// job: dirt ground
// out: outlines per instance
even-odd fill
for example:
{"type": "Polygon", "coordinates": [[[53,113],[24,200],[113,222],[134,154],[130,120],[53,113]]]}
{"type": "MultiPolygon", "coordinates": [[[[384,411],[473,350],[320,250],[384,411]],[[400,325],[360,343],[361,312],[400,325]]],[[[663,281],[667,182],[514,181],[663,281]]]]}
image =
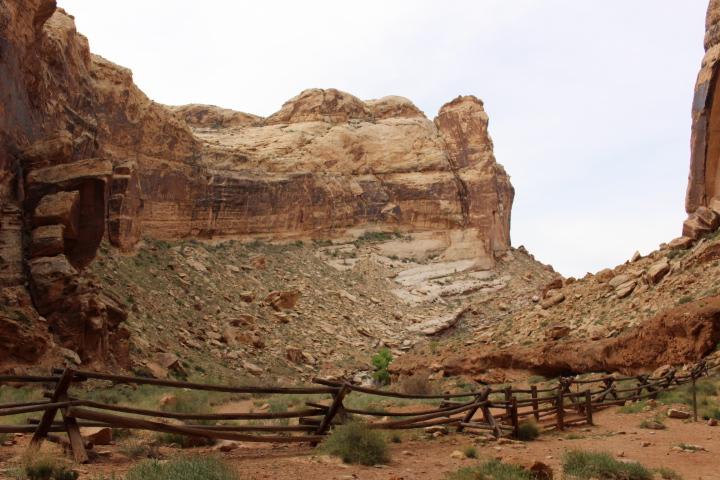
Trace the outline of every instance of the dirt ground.
{"type": "MultiPolygon", "coordinates": [[[[551,466],[559,479],[563,452],[573,449],[606,451],[623,460],[638,461],[651,468],[668,467],[681,474],[685,480],[703,480],[720,479],[720,427],[712,427],[703,422],[694,423],[682,420],[666,419],[666,430],[650,430],[639,428],[640,421],[653,417],[657,412],[623,414],[614,409],[598,413],[595,418],[596,426],[572,428],[561,433],[546,433],[534,442],[518,443],[481,442],[479,437],[471,434],[452,434],[436,439],[424,439],[422,433],[408,433],[400,444],[391,443],[392,461],[389,465],[374,467],[346,465],[308,446],[272,446],[245,444],[230,452],[221,453],[208,448],[184,450],[182,454],[218,454],[236,467],[242,479],[266,479],[281,480],[302,479],[325,480],[335,479],[400,480],[419,480],[442,479],[446,473],[495,457],[509,463],[526,463],[538,460],[551,466]],[[452,453],[471,445],[477,446],[478,459],[453,458],[452,453]],[[707,450],[693,452],[677,450],[680,443],[697,445],[707,450]]],[[[77,466],[82,479],[93,479],[101,475],[121,475],[133,464],[119,450],[119,446],[95,447],[99,456],[90,464],[77,466]]],[[[17,437],[17,446],[0,448],[0,478],[12,478],[10,470],[22,454],[29,439],[29,435],[17,437]]],[[[160,453],[170,456],[182,453],[179,449],[163,447],[160,453]]],[[[44,449],[59,452],[57,445],[49,444],[44,449]]]]}

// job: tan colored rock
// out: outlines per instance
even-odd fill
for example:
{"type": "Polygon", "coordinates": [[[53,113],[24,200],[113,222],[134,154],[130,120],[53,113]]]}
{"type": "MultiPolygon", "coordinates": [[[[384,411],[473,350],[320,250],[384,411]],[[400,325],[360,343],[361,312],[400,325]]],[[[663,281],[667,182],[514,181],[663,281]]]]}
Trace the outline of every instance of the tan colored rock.
{"type": "Polygon", "coordinates": [[[615,292],[617,297],[621,299],[626,297],[630,295],[633,291],[637,285],[637,281],[633,280],[624,283],[617,286],[615,292]]]}
{"type": "Polygon", "coordinates": [[[689,248],[694,244],[694,240],[689,237],[682,236],[672,240],[668,244],[669,248],[676,250],[685,250],[689,248]]]}
{"type": "Polygon", "coordinates": [[[286,358],[294,363],[301,364],[305,362],[305,358],[303,352],[300,348],[296,347],[287,347],[286,350],[286,358]]]}
{"type": "Polygon", "coordinates": [[[693,213],[683,224],[683,228],[682,232],[683,236],[696,240],[707,234],[711,231],[709,227],[705,224],[697,217],[693,213]]]}
{"type": "Polygon", "coordinates": [[[626,283],[632,280],[631,276],[627,274],[621,274],[612,278],[608,283],[609,287],[616,288],[622,284],[626,283]]]}
{"type": "Polygon", "coordinates": [[[688,412],[672,408],[671,408],[667,410],[667,415],[669,418],[680,419],[687,419],[691,418],[692,414],[688,412]]]}
{"type": "Polygon", "coordinates": [[[566,297],[563,292],[558,292],[541,301],[540,304],[543,309],[548,309],[564,301],[566,297]]]}
{"type": "Polygon", "coordinates": [[[33,223],[37,226],[63,224],[66,230],[65,234],[70,238],[76,238],[79,231],[79,191],[66,192],[62,191],[55,194],[44,196],[36,206],[33,217],[33,223]]]}
{"type": "Polygon", "coordinates": [[[264,301],[275,309],[275,310],[290,309],[294,308],[298,301],[300,296],[300,290],[292,290],[290,291],[275,291],[268,294],[264,301]]]}
{"type": "Polygon", "coordinates": [[[546,331],[545,335],[546,339],[551,340],[558,340],[565,337],[570,334],[571,330],[569,326],[560,324],[556,324],[549,327],[546,331]]]}
{"type": "Polygon", "coordinates": [[[669,272],[670,268],[669,262],[665,258],[660,261],[655,263],[649,267],[647,272],[646,277],[649,283],[653,284],[657,284],[669,272]]]}
{"type": "Polygon", "coordinates": [[[89,441],[94,445],[108,445],[112,444],[113,438],[113,432],[111,428],[107,427],[82,427],[80,430],[81,436],[85,439],[89,441]]]}

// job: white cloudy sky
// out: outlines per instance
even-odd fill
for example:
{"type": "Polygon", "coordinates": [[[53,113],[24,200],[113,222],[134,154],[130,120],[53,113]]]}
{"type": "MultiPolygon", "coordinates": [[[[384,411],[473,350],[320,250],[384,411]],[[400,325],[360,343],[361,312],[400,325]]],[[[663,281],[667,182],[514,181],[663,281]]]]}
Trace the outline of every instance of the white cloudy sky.
{"type": "Polygon", "coordinates": [[[121,3],[92,0],[59,0],[59,5],[75,16],[80,31],[89,37],[92,51],[133,70],[136,83],[152,98],[166,104],[209,103],[262,115],[277,111],[283,102],[308,87],[336,87],[366,99],[393,94],[410,98],[432,119],[442,104],[461,94],[474,94],[486,102],[497,159],[509,172],[517,192],[512,221],[513,245],[524,245],[539,258],[566,275],[580,275],[625,261],[637,249],[646,253],[679,234],[684,214],[684,196],[688,170],[691,98],[701,59],[706,0],[365,0],[361,2],[272,0],[256,1],[126,0],[121,3]]]}

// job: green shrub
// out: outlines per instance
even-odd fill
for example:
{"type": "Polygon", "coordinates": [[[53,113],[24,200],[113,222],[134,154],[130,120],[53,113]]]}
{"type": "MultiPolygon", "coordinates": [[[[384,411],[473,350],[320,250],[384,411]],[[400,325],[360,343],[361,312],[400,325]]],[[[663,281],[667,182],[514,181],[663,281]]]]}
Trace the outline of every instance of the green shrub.
{"type": "Polygon", "coordinates": [[[376,382],[382,385],[386,385],[390,383],[390,376],[388,370],[388,368],[393,359],[392,355],[389,349],[385,347],[380,350],[377,354],[372,357],[372,363],[375,368],[375,372],[373,373],[373,377],[376,382]]]}
{"type": "Polygon", "coordinates": [[[624,463],[616,460],[610,455],[605,453],[574,450],[566,453],[563,462],[563,471],[567,477],[571,479],[584,480],[588,479],[615,480],[652,480],[653,476],[651,472],[639,463],[624,463]]]}
{"type": "Polygon", "coordinates": [[[227,464],[212,456],[179,457],[163,463],[153,460],[146,460],[131,468],[125,476],[125,480],[238,480],[238,475],[227,464]]]}
{"type": "Polygon", "coordinates": [[[76,480],[80,475],[76,472],[72,471],[67,463],[60,459],[43,455],[30,457],[25,460],[23,468],[24,473],[28,480],[76,480]]]}
{"type": "Polygon", "coordinates": [[[540,429],[537,423],[533,421],[524,421],[519,424],[518,429],[518,439],[524,441],[530,441],[534,440],[539,437],[540,433],[540,429]]]}
{"type": "Polygon", "coordinates": [[[129,440],[122,443],[119,449],[122,454],[131,459],[135,460],[143,458],[159,458],[160,455],[156,446],[137,440],[129,440]]]}
{"type": "Polygon", "coordinates": [[[470,458],[472,459],[477,458],[478,454],[477,449],[473,446],[468,446],[463,449],[463,453],[466,458],[470,458]]]}
{"type": "Polygon", "coordinates": [[[446,476],[446,480],[532,480],[531,474],[520,466],[509,464],[504,464],[497,460],[493,460],[483,464],[478,467],[463,468],[446,476]]]}
{"type": "Polygon", "coordinates": [[[693,301],[693,297],[689,295],[685,295],[685,296],[680,297],[677,302],[677,305],[680,305],[689,303],[693,301]]]}
{"type": "Polygon", "coordinates": [[[400,434],[395,432],[390,435],[390,441],[393,443],[402,443],[402,438],[400,434]]]}
{"type": "Polygon", "coordinates": [[[664,467],[662,468],[655,469],[655,472],[664,480],[682,480],[682,476],[673,470],[664,467]]]}
{"type": "Polygon", "coordinates": [[[341,458],[343,462],[352,464],[373,465],[387,463],[389,459],[389,453],[385,439],[381,433],[371,429],[365,424],[358,422],[352,422],[347,424],[336,427],[324,442],[323,448],[329,454],[341,458]]]}
{"type": "Polygon", "coordinates": [[[643,401],[638,401],[640,402],[635,402],[627,403],[621,407],[620,407],[618,411],[625,414],[632,414],[639,413],[645,411],[647,406],[647,402],[643,401]]]}

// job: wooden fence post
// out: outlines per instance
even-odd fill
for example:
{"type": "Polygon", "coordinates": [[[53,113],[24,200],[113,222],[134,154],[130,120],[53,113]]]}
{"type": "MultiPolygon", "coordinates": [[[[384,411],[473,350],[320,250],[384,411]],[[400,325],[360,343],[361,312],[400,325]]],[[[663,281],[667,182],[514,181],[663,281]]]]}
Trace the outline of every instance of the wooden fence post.
{"type": "Polygon", "coordinates": [[[467,412],[462,421],[457,428],[457,432],[462,432],[464,429],[463,423],[470,423],[473,417],[481,406],[483,401],[484,403],[489,396],[490,392],[490,388],[485,388],[481,393],[475,396],[476,405],[467,412]]]}
{"type": "Polygon", "coordinates": [[[351,391],[347,384],[343,384],[339,391],[334,396],[333,402],[326,413],[317,429],[316,434],[323,435],[331,428],[332,421],[342,407],[343,401],[346,395],[351,391]]]}
{"type": "Polygon", "coordinates": [[[590,390],[585,390],[585,408],[586,420],[588,425],[593,425],[592,399],[592,396],[590,390]]]}
{"type": "Polygon", "coordinates": [[[512,392],[512,388],[511,386],[507,386],[504,390],[505,407],[506,415],[508,418],[508,420],[510,420],[512,415],[511,408],[511,399],[513,395],[512,392]]]}
{"type": "Polygon", "coordinates": [[[510,418],[513,429],[513,438],[518,438],[519,434],[519,420],[518,413],[517,398],[513,396],[511,400],[511,418],[510,418]]]}
{"type": "Polygon", "coordinates": [[[494,418],[490,409],[487,402],[485,402],[481,409],[486,422],[490,425],[496,438],[500,438],[502,436],[502,432],[500,428],[494,418]]]}
{"type": "Polygon", "coordinates": [[[558,393],[556,405],[557,409],[556,418],[557,416],[557,427],[560,431],[564,430],[564,393],[562,388],[559,388],[558,393]]]}
{"type": "MultiPolygon", "coordinates": [[[[76,419],[68,415],[67,408],[60,409],[64,425],[68,435],[69,442],[75,461],[79,463],[87,463],[89,460],[81,434],[76,419]]],[[[29,449],[38,450],[43,441],[47,436],[51,428],[59,408],[50,408],[44,412],[31,441],[29,449]]],[[[67,401],[69,398],[67,392],[73,380],[75,372],[71,369],[65,369],[57,383],[55,389],[50,398],[52,403],[67,401]]]]}
{"type": "Polygon", "coordinates": [[[693,417],[695,422],[699,421],[698,420],[698,413],[697,398],[696,379],[694,371],[692,374],[692,393],[693,413],[693,417]]]}
{"type": "Polygon", "coordinates": [[[537,386],[533,385],[532,387],[531,385],[531,391],[532,407],[534,416],[536,421],[540,420],[539,414],[538,391],[537,386]]]}

